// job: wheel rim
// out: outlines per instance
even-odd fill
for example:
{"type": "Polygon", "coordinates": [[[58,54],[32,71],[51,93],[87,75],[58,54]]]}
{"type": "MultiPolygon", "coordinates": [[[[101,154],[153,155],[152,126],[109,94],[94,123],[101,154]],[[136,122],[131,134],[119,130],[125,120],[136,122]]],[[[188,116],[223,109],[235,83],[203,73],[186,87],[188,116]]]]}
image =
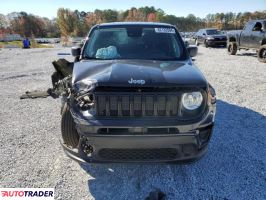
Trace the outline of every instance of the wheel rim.
{"type": "Polygon", "coordinates": [[[266,49],[262,49],[261,56],[262,59],[266,59],[266,49]]]}
{"type": "Polygon", "coordinates": [[[233,49],[231,44],[229,44],[228,49],[229,52],[231,53],[233,49]]]}

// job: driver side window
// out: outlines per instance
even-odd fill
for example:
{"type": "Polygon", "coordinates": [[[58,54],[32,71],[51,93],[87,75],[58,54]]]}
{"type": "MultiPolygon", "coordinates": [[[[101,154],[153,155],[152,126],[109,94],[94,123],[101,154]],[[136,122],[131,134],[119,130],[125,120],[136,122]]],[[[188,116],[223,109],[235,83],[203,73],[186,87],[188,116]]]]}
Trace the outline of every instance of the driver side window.
{"type": "Polygon", "coordinates": [[[262,29],[262,24],[259,22],[257,22],[253,28],[252,31],[261,31],[262,29]]]}

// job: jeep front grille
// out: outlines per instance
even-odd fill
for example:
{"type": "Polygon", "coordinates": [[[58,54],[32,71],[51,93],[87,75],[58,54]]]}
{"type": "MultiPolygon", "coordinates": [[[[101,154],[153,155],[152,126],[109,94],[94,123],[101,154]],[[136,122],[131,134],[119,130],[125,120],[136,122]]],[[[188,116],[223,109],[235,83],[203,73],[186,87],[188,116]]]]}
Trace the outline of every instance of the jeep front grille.
{"type": "Polygon", "coordinates": [[[161,93],[157,94],[145,93],[136,93],[131,94],[119,93],[104,93],[95,93],[95,99],[97,116],[115,117],[126,116],[132,117],[141,116],[177,116],[179,113],[179,109],[180,95],[179,93],[169,94],[170,93],[165,94],[161,93]]]}

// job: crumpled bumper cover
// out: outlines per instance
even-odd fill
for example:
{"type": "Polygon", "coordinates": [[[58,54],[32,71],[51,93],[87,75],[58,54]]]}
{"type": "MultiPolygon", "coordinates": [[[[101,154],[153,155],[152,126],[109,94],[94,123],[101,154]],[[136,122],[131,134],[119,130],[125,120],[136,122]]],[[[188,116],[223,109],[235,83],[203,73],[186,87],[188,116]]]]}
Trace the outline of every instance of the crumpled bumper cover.
{"type": "Polygon", "coordinates": [[[206,127],[186,133],[173,134],[149,135],[98,135],[94,134],[89,136],[87,135],[82,135],[77,149],[72,149],[63,144],[62,145],[67,155],[78,162],[87,163],[123,162],[171,162],[197,159],[203,156],[207,150],[207,146],[211,137],[213,128],[213,124],[206,127]]]}
{"type": "Polygon", "coordinates": [[[94,163],[117,162],[170,162],[187,160],[200,158],[204,155],[207,149],[207,142],[210,140],[211,132],[203,144],[198,133],[189,133],[187,134],[177,135],[143,136],[137,135],[139,136],[92,136],[87,138],[83,137],[80,139],[80,143],[78,149],[72,149],[63,144],[62,145],[66,154],[73,159],[82,163],[94,163]],[[83,150],[84,144],[89,145],[93,148],[93,152],[88,154],[83,150]]]}

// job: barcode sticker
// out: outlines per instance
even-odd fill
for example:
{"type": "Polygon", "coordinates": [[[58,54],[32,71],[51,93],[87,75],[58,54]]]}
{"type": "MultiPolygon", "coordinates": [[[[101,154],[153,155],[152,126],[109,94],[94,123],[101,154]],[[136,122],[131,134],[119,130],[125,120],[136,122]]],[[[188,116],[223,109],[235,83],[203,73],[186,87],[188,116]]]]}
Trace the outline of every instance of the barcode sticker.
{"type": "Polygon", "coordinates": [[[155,32],[158,33],[166,33],[175,34],[175,29],[171,28],[155,28],[155,32]]]}

